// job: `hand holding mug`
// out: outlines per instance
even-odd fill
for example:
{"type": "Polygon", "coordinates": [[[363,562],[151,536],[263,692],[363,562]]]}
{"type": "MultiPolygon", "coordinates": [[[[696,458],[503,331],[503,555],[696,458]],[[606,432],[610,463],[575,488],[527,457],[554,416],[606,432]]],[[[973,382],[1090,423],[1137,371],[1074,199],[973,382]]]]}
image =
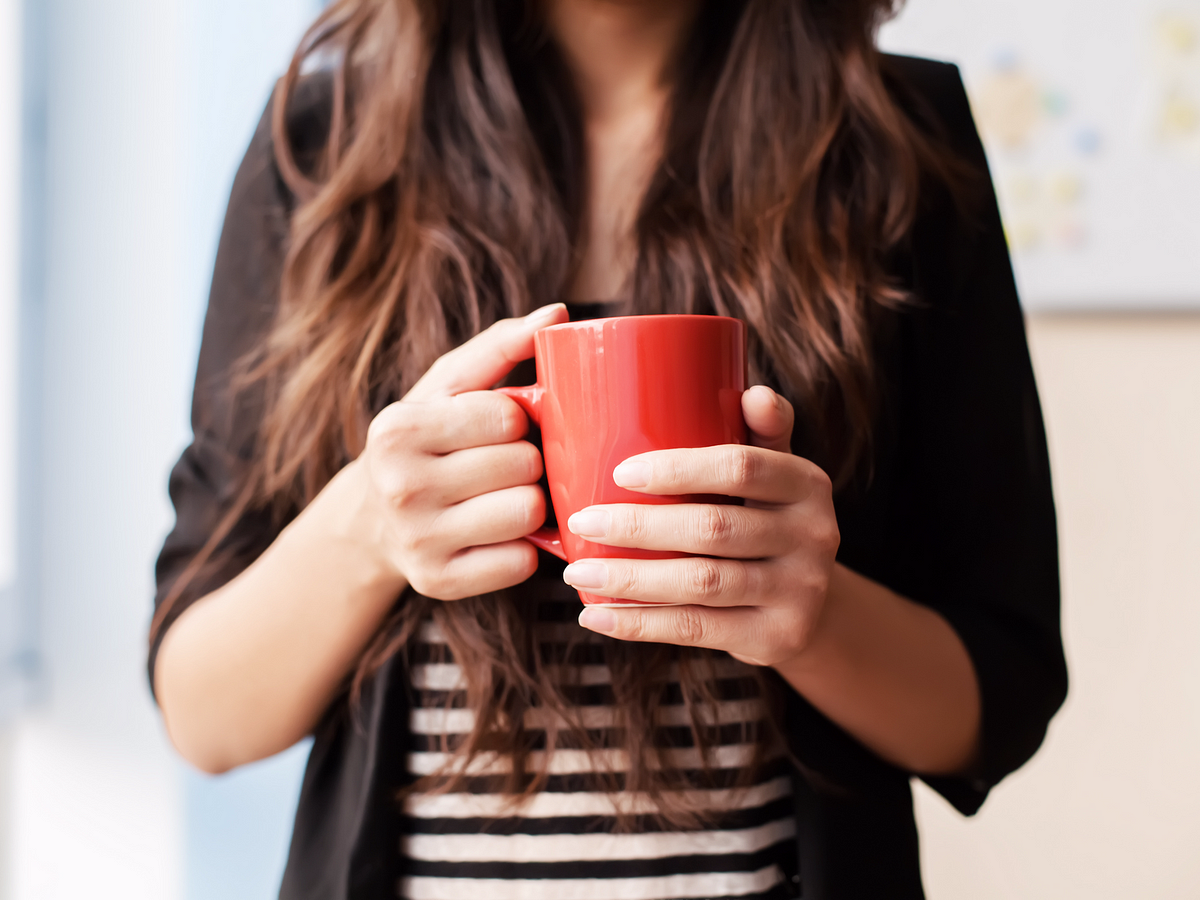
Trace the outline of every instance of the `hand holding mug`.
{"type": "Polygon", "coordinates": [[[529,421],[516,402],[489,388],[506,375],[517,362],[533,354],[533,336],[537,329],[567,320],[566,308],[558,303],[520,319],[505,319],[439,359],[402,400],[385,408],[371,424],[365,451],[353,465],[362,466],[366,474],[360,526],[385,566],[420,593],[440,600],[455,600],[520,584],[537,570],[537,553],[524,537],[544,523],[546,499],[537,483],[543,472],[541,455],[525,438],[529,421]]]}
{"type": "Polygon", "coordinates": [[[752,446],[723,445],[696,449],[661,450],[637,455],[615,468],[614,479],[624,489],[653,495],[722,494],[745,498],[745,506],[692,503],[669,505],[615,504],[590,506],[571,517],[566,528],[595,544],[648,551],[672,551],[696,555],[672,559],[579,559],[566,569],[564,579],[582,591],[604,597],[620,597],[663,605],[623,609],[588,607],[579,620],[584,626],[622,640],[668,643],[721,650],[754,665],[776,665],[802,653],[819,623],[839,543],[830,479],[819,467],[789,453],[794,414],[788,401],[761,385],[744,392],[742,407],[752,446]]]}
{"type": "MultiPolygon", "coordinates": [[[[739,319],[699,315],[649,315],[596,320],[546,327],[535,336],[537,384],[497,389],[518,401],[542,431],[544,460],[551,499],[559,524],[587,507],[620,503],[659,504],[732,502],[732,497],[678,492],[671,494],[626,490],[612,479],[614,470],[622,460],[649,451],[683,447],[695,448],[744,443],[746,432],[741,403],[745,387],[745,327],[739,319]]],[[[571,563],[587,557],[669,558],[680,554],[673,549],[615,548],[554,527],[528,536],[531,542],[571,563]]],[[[580,590],[583,604],[628,605],[648,602],[611,593],[603,596],[580,590]]]]}

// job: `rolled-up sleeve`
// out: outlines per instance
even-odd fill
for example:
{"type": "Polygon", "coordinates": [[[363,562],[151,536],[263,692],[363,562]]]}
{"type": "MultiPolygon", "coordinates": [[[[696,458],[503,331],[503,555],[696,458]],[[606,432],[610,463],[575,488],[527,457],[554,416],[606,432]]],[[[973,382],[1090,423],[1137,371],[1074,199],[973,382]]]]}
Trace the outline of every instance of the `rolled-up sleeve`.
{"type": "Polygon", "coordinates": [[[200,350],[192,407],[193,442],[186,448],[170,474],[169,491],[177,518],[156,562],[156,612],[171,597],[170,606],[150,645],[148,664],[152,686],[157,653],[166,630],[189,605],[234,578],[268,546],[282,525],[268,510],[252,510],[235,521],[207,564],[192,572],[193,566],[244,488],[262,411],[260,392],[232,390],[238,362],[263,340],[275,316],[286,238],[290,196],[275,167],[268,106],[235,178],[219,245],[200,350]],[[186,585],[176,592],[177,581],[186,574],[186,585]]]}
{"type": "Polygon", "coordinates": [[[997,220],[984,239],[978,263],[953,305],[930,313],[928,356],[923,360],[921,402],[926,429],[914,442],[927,490],[914,518],[925,547],[913,549],[928,561],[927,594],[918,598],[936,608],[951,624],[965,644],[974,665],[982,697],[982,731],[979,757],[970,779],[927,779],[963,812],[975,812],[992,786],[1029,759],[1043,740],[1048,723],[1065,698],[1067,679],[1060,632],[1057,531],[1045,434],[1007,254],[997,220]]]}
{"type": "Polygon", "coordinates": [[[948,200],[943,215],[928,217],[914,235],[914,309],[902,318],[899,334],[902,360],[892,394],[902,399],[895,421],[895,458],[886,463],[897,475],[888,503],[886,581],[907,596],[940,612],[960,636],[974,665],[982,697],[982,731],[979,757],[969,777],[925,779],[963,813],[976,812],[992,786],[1029,759],[1043,741],[1049,722],[1066,697],[1067,675],[1061,639],[1057,532],[1046,437],[1007,246],[985,159],[961,81],[950,66],[953,77],[944,79],[937,110],[960,151],[982,176],[970,217],[948,200]]]}

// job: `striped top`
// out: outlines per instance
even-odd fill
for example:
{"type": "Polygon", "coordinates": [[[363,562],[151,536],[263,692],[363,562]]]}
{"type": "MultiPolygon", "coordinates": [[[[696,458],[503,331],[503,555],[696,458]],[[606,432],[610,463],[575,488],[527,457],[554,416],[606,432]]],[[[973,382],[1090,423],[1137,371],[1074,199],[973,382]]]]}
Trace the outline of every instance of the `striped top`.
{"type": "MultiPolygon", "coordinates": [[[[549,772],[542,790],[515,810],[499,784],[512,762],[483,752],[468,769],[470,793],[412,794],[405,800],[405,825],[401,849],[405,874],[397,887],[403,900],[778,900],[795,896],[796,832],[789,765],[780,752],[769,754],[751,782],[744,780],[755,753],[753,737],[766,712],[751,668],[728,658],[717,663],[715,691],[719,703],[702,720],[715,725],[718,737],[705,774],[697,748],[680,744],[679,732],[688,732],[690,720],[676,681],[669,685],[655,718],[660,730],[675,733],[665,760],[685,774],[687,799],[710,814],[710,823],[696,830],[679,829],[652,816],[658,809],[647,796],[623,790],[621,773],[629,768],[623,750],[535,749],[529,755],[527,770],[549,772]],[[597,786],[596,772],[609,773],[607,791],[597,786]],[[617,812],[629,817],[625,828],[617,829],[617,812]]],[[[441,738],[471,732],[474,712],[463,708],[465,681],[438,627],[427,622],[409,659],[414,698],[410,726],[413,743],[406,765],[413,779],[442,771],[449,758],[441,738]]],[[[571,642],[575,648],[564,665],[564,693],[579,704],[583,726],[600,734],[614,725],[609,668],[603,663],[603,638],[585,631],[574,620],[581,606],[573,599],[540,603],[539,633],[542,644],[571,642]]],[[[534,708],[526,712],[525,729],[544,733],[549,710],[534,708]]]]}

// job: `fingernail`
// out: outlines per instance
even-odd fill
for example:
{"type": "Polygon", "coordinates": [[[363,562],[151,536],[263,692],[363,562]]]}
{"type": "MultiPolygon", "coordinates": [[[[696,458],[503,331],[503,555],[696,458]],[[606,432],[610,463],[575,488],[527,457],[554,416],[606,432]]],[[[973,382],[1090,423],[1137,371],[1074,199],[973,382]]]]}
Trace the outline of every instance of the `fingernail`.
{"type": "Polygon", "coordinates": [[[604,564],[590,563],[575,563],[566,567],[563,576],[565,582],[573,587],[585,589],[602,589],[607,581],[607,568],[604,564]]]}
{"type": "Polygon", "coordinates": [[[602,538],[606,537],[611,526],[611,514],[607,511],[601,510],[587,509],[572,515],[568,521],[568,527],[571,532],[582,537],[591,538],[602,538]]]}
{"type": "Polygon", "coordinates": [[[616,629],[616,616],[611,610],[604,608],[585,608],[580,615],[579,622],[581,626],[593,631],[601,633],[610,633],[616,629]]]}
{"type": "Polygon", "coordinates": [[[627,460],[616,467],[613,474],[614,481],[618,486],[626,488],[644,488],[650,483],[651,475],[651,466],[648,462],[637,460],[627,460]]]}
{"type": "Polygon", "coordinates": [[[540,308],[529,314],[526,320],[533,324],[537,324],[541,322],[555,317],[564,304],[560,303],[554,303],[540,308]]]}
{"type": "Polygon", "coordinates": [[[768,385],[756,385],[749,389],[760,393],[764,391],[768,393],[773,407],[777,409],[782,409],[782,397],[768,385]]]}

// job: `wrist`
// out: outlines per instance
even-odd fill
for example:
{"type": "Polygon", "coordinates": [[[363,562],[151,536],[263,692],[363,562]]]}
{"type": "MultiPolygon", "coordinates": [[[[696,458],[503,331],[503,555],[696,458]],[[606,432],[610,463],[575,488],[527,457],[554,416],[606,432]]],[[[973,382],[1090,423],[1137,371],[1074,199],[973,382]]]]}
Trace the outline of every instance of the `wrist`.
{"type": "Polygon", "coordinates": [[[817,614],[807,633],[800,649],[792,656],[772,667],[803,694],[802,685],[811,684],[823,678],[829,671],[838,656],[839,633],[846,615],[847,594],[842,588],[846,571],[840,564],[834,564],[824,597],[817,614]]]}
{"type": "Polygon", "coordinates": [[[386,595],[397,596],[407,585],[407,580],[394,561],[388,549],[386,520],[372,491],[365,465],[360,457],[343,467],[302,514],[296,524],[303,522],[327,548],[336,550],[355,566],[364,587],[373,587],[386,595]]]}

